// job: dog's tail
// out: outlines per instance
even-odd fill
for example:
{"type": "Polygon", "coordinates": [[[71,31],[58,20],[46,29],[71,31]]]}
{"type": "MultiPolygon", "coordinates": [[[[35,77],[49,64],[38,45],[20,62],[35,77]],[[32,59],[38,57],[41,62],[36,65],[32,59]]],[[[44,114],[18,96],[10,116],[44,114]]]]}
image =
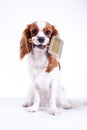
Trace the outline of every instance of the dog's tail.
{"type": "Polygon", "coordinates": [[[63,107],[65,109],[78,109],[83,107],[87,107],[87,99],[68,99],[67,105],[66,103],[63,107]]]}

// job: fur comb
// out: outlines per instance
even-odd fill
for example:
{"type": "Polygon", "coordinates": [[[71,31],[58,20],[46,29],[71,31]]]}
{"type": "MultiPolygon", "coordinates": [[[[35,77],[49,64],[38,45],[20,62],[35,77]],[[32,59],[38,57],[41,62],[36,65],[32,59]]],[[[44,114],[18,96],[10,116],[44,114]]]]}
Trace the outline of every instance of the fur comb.
{"type": "Polygon", "coordinates": [[[58,58],[62,57],[61,56],[63,45],[64,44],[63,39],[62,41],[59,37],[53,36],[51,40],[51,41],[48,52],[52,55],[58,58]]]}

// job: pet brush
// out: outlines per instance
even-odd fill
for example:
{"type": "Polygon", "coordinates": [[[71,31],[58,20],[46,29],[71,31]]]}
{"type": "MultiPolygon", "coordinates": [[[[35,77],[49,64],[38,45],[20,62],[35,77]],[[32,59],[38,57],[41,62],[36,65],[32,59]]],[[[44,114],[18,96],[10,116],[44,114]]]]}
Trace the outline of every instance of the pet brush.
{"type": "Polygon", "coordinates": [[[63,45],[64,44],[63,39],[62,41],[59,37],[53,36],[51,40],[51,41],[48,52],[52,55],[58,58],[62,57],[61,56],[63,45]]]}

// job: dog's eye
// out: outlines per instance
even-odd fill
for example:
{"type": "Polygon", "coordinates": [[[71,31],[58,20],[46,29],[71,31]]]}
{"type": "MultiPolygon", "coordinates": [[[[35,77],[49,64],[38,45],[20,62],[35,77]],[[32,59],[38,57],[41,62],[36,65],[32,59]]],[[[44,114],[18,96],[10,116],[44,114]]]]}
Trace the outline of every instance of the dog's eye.
{"type": "Polygon", "coordinates": [[[48,29],[45,33],[45,35],[47,35],[51,34],[51,31],[49,30],[48,29]]]}
{"type": "Polygon", "coordinates": [[[34,29],[30,32],[34,35],[38,34],[37,33],[37,30],[35,29],[34,29]]]}

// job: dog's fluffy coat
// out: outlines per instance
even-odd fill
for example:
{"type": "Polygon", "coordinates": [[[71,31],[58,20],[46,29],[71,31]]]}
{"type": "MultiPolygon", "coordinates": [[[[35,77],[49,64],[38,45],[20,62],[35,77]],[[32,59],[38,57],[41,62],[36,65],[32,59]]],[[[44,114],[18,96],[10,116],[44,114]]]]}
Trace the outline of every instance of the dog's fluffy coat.
{"type": "Polygon", "coordinates": [[[48,53],[48,51],[50,43],[52,36],[59,36],[57,29],[52,25],[46,22],[40,21],[42,22],[35,22],[31,24],[29,24],[25,30],[23,32],[22,38],[20,44],[20,56],[21,60],[26,54],[27,58],[28,66],[28,71],[31,77],[32,81],[31,89],[29,92],[29,96],[28,101],[23,105],[28,108],[26,109],[30,112],[34,112],[38,111],[40,105],[48,105],[50,108],[50,113],[54,115],[55,115],[58,113],[58,109],[59,105],[60,107],[68,109],[73,107],[73,104],[68,101],[65,95],[64,89],[63,88],[60,83],[60,64],[58,60],[48,53]]]}

